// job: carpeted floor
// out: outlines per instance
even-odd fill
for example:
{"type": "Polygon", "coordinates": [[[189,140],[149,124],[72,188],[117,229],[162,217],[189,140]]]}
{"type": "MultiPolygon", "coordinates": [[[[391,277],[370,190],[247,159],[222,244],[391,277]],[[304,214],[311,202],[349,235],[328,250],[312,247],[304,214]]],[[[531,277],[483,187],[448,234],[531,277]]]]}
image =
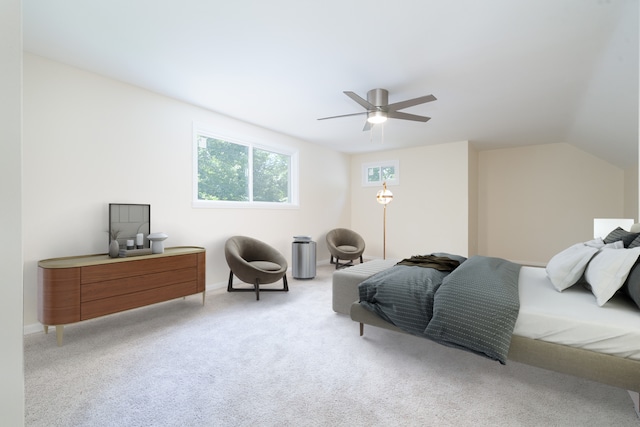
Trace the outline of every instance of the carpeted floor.
{"type": "Polygon", "coordinates": [[[25,336],[26,426],[34,426],[482,426],[640,426],[630,397],[624,390],[511,362],[504,366],[463,351],[447,348],[424,339],[368,327],[363,338],[358,335],[358,324],[331,310],[331,265],[319,266],[315,280],[289,280],[290,293],[263,293],[259,302],[252,293],[228,293],[224,290],[208,291],[204,307],[200,294],[65,327],[65,345],[56,347],[55,333],[25,336]]]}

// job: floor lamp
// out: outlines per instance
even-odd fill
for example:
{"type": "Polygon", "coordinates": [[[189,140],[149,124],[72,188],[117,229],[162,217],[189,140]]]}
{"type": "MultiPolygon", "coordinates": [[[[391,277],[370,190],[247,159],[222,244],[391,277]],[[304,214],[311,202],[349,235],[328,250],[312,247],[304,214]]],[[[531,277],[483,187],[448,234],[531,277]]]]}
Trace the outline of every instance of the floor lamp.
{"type": "Polygon", "coordinates": [[[389,203],[393,200],[393,195],[391,191],[387,189],[386,182],[383,182],[383,189],[378,191],[376,197],[377,202],[383,205],[384,210],[383,217],[383,259],[386,259],[386,208],[389,203]]]}

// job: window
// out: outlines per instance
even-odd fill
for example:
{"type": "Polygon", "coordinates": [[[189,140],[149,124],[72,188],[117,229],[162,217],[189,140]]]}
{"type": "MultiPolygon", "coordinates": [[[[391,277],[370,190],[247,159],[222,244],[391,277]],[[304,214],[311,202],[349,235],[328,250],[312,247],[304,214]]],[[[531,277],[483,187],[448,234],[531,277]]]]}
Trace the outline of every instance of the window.
{"type": "Polygon", "coordinates": [[[385,182],[389,185],[399,185],[399,163],[396,159],[392,161],[384,161],[372,163],[367,163],[362,165],[362,186],[378,186],[385,182]]]}
{"type": "Polygon", "coordinates": [[[194,151],[195,174],[194,181],[194,207],[248,206],[271,207],[291,207],[297,205],[297,153],[287,150],[234,140],[195,128],[194,135],[195,144],[194,151]]]}

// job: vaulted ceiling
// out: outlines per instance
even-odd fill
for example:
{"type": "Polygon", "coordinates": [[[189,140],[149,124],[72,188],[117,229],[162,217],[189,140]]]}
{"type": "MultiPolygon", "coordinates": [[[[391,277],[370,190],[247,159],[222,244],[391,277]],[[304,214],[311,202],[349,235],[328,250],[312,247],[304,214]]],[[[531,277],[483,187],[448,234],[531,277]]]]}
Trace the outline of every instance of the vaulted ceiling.
{"type": "Polygon", "coordinates": [[[114,0],[106,1],[64,0],[51,1],[23,0],[24,51],[94,72],[301,139],[345,152],[360,152],[468,140],[481,149],[534,144],[567,142],[623,168],[638,164],[638,52],[638,0],[328,0],[313,2],[297,0],[212,0],[114,0]],[[350,90],[365,98],[368,89],[387,88],[390,103],[433,93],[437,101],[408,108],[404,112],[432,117],[427,123],[392,120],[363,133],[365,115],[320,121],[320,117],[361,112],[363,108],[342,93],[350,90]]]}

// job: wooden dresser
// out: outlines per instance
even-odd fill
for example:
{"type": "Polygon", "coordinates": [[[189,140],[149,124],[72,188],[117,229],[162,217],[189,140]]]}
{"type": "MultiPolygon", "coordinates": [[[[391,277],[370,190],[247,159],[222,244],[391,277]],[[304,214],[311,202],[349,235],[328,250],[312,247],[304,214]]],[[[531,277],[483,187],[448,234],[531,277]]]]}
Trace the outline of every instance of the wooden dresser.
{"type": "Polygon", "coordinates": [[[205,291],[205,249],[200,247],[172,247],[165,249],[164,253],[122,258],[111,258],[105,254],[70,257],[41,260],[38,264],[38,319],[44,326],[44,330],[48,333],[48,326],[56,326],[57,344],[62,346],[64,325],[202,292],[204,305],[205,291]]]}

